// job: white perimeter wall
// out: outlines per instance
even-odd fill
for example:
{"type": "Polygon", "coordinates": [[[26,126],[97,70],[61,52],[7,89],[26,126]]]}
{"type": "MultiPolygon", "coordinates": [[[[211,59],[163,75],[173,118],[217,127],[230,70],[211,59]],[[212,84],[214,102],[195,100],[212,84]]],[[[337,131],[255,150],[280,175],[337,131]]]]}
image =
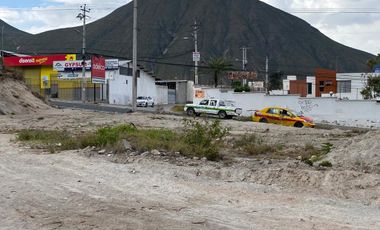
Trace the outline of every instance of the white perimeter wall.
{"type": "Polygon", "coordinates": [[[157,97],[155,98],[155,102],[156,104],[167,105],[168,103],[168,87],[166,86],[160,85],[156,85],[157,93],[157,97]]]}
{"type": "MultiPolygon", "coordinates": [[[[250,116],[254,110],[260,110],[267,106],[279,106],[286,107],[303,112],[305,116],[310,116],[314,118],[316,122],[321,122],[338,123],[343,125],[367,127],[380,127],[380,103],[376,103],[376,101],[349,101],[339,100],[336,98],[302,98],[298,96],[270,96],[260,93],[234,93],[232,90],[222,94],[219,89],[201,89],[205,91],[205,96],[231,100],[235,101],[237,106],[243,108],[243,115],[250,116]]],[[[198,103],[201,99],[194,97],[194,103],[198,103]]]]}
{"type": "MultiPolygon", "coordinates": [[[[114,78],[109,80],[109,104],[126,105],[132,105],[132,76],[128,76],[117,74],[114,78]]],[[[165,91],[161,86],[156,86],[155,82],[155,78],[140,70],[140,76],[137,82],[137,96],[149,96],[153,98],[156,104],[167,104],[167,86],[165,91]],[[166,91],[166,97],[166,99],[164,95],[166,91]]]]}

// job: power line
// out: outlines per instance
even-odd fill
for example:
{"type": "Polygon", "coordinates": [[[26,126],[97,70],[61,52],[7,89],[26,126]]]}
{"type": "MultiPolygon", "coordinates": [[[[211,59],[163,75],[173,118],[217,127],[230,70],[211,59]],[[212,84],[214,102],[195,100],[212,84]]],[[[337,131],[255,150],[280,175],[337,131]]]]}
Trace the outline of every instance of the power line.
{"type": "MultiPolygon", "coordinates": [[[[11,11],[22,12],[40,12],[49,11],[47,12],[54,11],[76,11],[79,9],[75,8],[58,8],[53,7],[55,8],[0,8],[0,12],[7,12],[11,11]]],[[[114,10],[117,8],[113,7],[92,7],[93,10],[114,10]]]]}
{"type": "Polygon", "coordinates": [[[315,11],[311,10],[309,11],[287,11],[288,13],[297,14],[380,14],[380,11],[315,11]]]}

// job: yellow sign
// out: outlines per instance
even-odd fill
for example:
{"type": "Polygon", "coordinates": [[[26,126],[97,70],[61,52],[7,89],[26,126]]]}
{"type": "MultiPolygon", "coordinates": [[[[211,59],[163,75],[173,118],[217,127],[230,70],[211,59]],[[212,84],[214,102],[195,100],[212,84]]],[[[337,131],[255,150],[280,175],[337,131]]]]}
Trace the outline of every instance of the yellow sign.
{"type": "Polygon", "coordinates": [[[66,61],[73,61],[78,60],[76,58],[76,54],[67,54],[66,57],[66,61]]]}

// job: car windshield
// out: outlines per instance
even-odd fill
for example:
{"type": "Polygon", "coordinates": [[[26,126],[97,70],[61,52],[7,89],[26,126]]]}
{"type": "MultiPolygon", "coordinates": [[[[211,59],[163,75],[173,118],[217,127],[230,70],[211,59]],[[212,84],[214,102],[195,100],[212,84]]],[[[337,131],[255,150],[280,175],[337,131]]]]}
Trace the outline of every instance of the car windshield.
{"type": "Polygon", "coordinates": [[[141,96],[136,98],[139,100],[145,100],[147,98],[145,97],[141,96]]]}

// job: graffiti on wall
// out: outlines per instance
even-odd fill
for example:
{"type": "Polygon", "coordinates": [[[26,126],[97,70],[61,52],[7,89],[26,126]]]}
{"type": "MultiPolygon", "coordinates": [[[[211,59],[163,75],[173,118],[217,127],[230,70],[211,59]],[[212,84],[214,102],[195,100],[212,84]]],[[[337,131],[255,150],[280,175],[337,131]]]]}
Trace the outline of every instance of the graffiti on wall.
{"type": "Polygon", "coordinates": [[[298,103],[300,107],[301,112],[304,113],[309,113],[313,111],[313,109],[318,107],[320,106],[312,101],[314,100],[301,100],[299,101],[298,102],[298,103]]]}

